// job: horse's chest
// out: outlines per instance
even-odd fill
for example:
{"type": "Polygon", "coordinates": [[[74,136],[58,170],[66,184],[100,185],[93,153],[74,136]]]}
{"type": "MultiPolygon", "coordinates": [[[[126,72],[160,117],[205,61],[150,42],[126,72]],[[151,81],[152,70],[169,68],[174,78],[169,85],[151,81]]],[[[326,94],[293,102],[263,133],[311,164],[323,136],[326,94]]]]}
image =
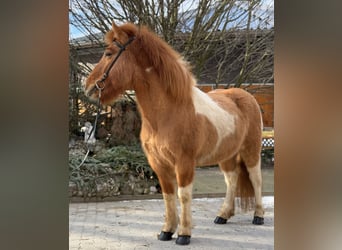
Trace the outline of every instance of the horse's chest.
{"type": "Polygon", "coordinates": [[[151,139],[148,139],[144,140],[142,144],[144,148],[146,154],[155,161],[159,162],[160,163],[170,165],[174,165],[175,161],[175,159],[174,155],[168,146],[168,145],[162,143],[155,139],[149,138],[151,139]]]}

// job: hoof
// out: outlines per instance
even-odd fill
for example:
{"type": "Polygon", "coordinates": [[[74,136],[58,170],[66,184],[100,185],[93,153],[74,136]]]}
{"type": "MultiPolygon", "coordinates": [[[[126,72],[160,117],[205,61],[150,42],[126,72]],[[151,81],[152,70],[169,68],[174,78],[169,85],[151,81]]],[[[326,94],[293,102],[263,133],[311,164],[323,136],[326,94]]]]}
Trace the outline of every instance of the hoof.
{"type": "Polygon", "coordinates": [[[227,219],[225,219],[221,217],[217,216],[214,221],[215,224],[226,224],[227,223],[227,219]]]}
{"type": "Polygon", "coordinates": [[[172,238],[173,233],[171,232],[167,232],[161,231],[161,232],[158,237],[159,240],[164,241],[170,241],[172,238]]]}
{"type": "Polygon", "coordinates": [[[176,240],[176,244],[181,245],[187,245],[191,242],[190,241],[191,236],[183,235],[178,235],[178,238],[176,240]]]}
{"type": "Polygon", "coordinates": [[[252,223],[256,225],[263,225],[264,223],[264,218],[256,216],[255,215],[252,223]]]}

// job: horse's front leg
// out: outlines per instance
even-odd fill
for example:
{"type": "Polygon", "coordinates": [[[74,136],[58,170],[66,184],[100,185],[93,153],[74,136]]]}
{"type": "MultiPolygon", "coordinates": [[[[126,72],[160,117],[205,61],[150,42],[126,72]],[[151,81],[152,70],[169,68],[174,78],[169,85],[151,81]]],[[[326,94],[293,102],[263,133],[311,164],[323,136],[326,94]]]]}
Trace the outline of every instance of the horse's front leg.
{"type": "Polygon", "coordinates": [[[166,184],[164,179],[164,182],[161,177],[160,179],[159,177],[159,181],[161,184],[163,192],[163,196],[165,207],[165,221],[161,232],[158,237],[159,240],[163,241],[167,241],[172,239],[172,236],[176,230],[178,225],[178,218],[176,204],[176,197],[175,188],[173,188],[173,192],[169,192],[165,191],[165,186],[171,184],[171,183],[166,184]]]}
{"type": "Polygon", "coordinates": [[[177,229],[178,223],[178,216],[176,204],[176,177],[175,173],[174,168],[164,165],[156,161],[150,157],[148,157],[150,164],[154,171],[157,175],[161,186],[165,207],[165,220],[161,232],[158,236],[158,239],[162,241],[167,241],[171,240],[173,235],[177,229]]]}
{"type": "Polygon", "coordinates": [[[190,163],[179,166],[176,167],[176,171],[178,186],[178,197],[180,202],[181,210],[180,220],[178,232],[178,236],[176,242],[176,244],[182,245],[186,245],[190,243],[191,232],[192,222],[192,213],[191,209],[193,180],[194,174],[194,164],[188,164],[190,163]]]}

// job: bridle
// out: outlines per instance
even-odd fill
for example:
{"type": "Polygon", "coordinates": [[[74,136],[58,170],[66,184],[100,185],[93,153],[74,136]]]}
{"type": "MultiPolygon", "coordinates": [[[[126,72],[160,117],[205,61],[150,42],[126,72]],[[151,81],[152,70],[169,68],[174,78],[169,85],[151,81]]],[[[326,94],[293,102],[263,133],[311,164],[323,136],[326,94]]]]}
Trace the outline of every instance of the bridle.
{"type": "Polygon", "coordinates": [[[133,36],[129,38],[129,39],[126,43],[122,45],[122,44],[115,40],[113,42],[116,46],[120,48],[120,49],[113,61],[110,64],[107,69],[103,74],[101,78],[95,82],[94,86],[92,88],[88,93],[89,97],[96,89],[99,91],[99,97],[100,95],[102,90],[104,89],[105,85],[104,81],[106,80],[108,76],[110,71],[119,58],[123,51],[125,51],[127,46],[132,42],[134,41],[135,37],[136,36],[133,36]]]}
{"type": "MultiPolygon", "coordinates": [[[[101,105],[100,101],[101,95],[102,90],[105,88],[105,81],[107,78],[111,69],[117,61],[121,54],[125,51],[127,46],[134,41],[135,37],[136,36],[133,36],[129,38],[129,40],[124,44],[122,44],[115,40],[112,42],[120,49],[113,61],[111,62],[106,70],[103,74],[101,78],[95,82],[94,86],[89,90],[88,94],[90,97],[97,88],[98,92],[97,109],[97,113],[95,118],[94,125],[91,130],[87,139],[86,144],[90,138],[93,131],[96,131],[96,127],[98,119],[100,115],[101,109],[101,105]]],[[[82,166],[86,159],[90,151],[90,150],[87,144],[87,152],[84,158],[78,167],[78,168],[82,166]]]]}

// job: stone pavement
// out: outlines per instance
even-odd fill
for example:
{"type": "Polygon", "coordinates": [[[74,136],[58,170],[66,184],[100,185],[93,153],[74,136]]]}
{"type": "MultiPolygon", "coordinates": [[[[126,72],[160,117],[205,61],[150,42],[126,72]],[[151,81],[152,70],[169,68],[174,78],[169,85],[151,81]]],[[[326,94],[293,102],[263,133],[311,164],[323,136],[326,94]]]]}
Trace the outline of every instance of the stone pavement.
{"type": "Polygon", "coordinates": [[[204,250],[213,249],[274,249],[274,201],[273,196],[263,197],[263,203],[265,207],[265,225],[257,226],[252,224],[253,211],[244,213],[236,209],[236,215],[229,220],[227,224],[221,225],[214,224],[213,221],[223,201],[223,198],[207,198],[193,199],[192,208],[193,224],[191,243],[187,246],[179,246],[175,244],[176,233],[171,241],[164,242],[157,240],[157,235],[160,231],[163,222],[164,206],[163,200],[138,200],[92,203],[71,203],[69,206],[69,249],[95,250],[100,249],[120,249],[124,250],[129,249],[153,249],[157,250],[166,249],[200,249],[204,250]]]}

